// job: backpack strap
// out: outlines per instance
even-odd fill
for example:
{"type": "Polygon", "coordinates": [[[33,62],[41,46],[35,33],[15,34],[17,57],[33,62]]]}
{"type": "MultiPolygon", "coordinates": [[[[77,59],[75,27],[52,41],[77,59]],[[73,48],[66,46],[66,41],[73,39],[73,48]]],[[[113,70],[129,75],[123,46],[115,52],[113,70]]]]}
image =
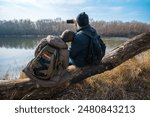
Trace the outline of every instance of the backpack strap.
{"type": "Polygon", "coordinates": [[[95,38],[93,36],[88,33],[84,31],[81,31],[83,34],[91,38],[95,38]]]}

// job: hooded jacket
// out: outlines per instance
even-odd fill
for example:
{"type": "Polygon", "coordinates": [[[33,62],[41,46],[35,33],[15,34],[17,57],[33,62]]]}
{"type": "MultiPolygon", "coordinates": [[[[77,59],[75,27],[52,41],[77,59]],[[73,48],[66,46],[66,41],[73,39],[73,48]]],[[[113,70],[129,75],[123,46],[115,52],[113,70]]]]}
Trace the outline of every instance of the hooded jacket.
{"type": "Polygon", "coordinates": [[[79,28],[79,31],[78,29],[75,35],[75,37],[71,44],[71,47],[69,49],[69,56],[71,60],[73,63],[74,64],[79,67],[84,67],[84,66],[89,64],[86,59],[88,54],[88,49],[90,42],[90,37],[89,37],[83,33],[83,31],[91,35],[92,36],[96,35],[97,34],[95,29],[93,28],[89,25],[79,28]]]}

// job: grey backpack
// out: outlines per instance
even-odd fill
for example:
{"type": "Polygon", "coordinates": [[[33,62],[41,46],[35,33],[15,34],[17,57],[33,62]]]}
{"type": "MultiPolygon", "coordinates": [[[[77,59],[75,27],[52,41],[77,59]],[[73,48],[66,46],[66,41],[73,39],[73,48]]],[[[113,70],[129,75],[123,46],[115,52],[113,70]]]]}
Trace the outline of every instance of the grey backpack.
{"type": "Polygon", "coordinates": [[[54,76],[58,71],[61,63],[59,61],[59,48],[57,48],[53,46],[52,46],[48,43],[46,39],[43,39],[39,44],[36,49],[35,52],[35,56],[28,64],[23,71],[29,78],[35,78],[33,79],[37,78],[43,80],[48,80],[54,76]]]}

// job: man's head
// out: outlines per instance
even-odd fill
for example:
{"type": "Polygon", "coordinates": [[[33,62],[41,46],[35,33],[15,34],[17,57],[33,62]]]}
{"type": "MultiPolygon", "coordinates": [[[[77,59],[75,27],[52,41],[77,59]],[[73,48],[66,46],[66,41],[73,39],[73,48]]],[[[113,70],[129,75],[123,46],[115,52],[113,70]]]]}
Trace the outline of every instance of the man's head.
{"type": "Polygon", "coordinates": [[[88,15],[84,12],[83,12],[79,14],[76,19],[77,23],[80,27],[83,27],[89,24],[89,19],[88,15]]]}
{"type": "Polygon", "coordinates": [[[60,37],[61,37],[64,42],[68,42],[73,41],[75,33],[74,32],[69,30],[65,30],[61,35],[60,37]]]}

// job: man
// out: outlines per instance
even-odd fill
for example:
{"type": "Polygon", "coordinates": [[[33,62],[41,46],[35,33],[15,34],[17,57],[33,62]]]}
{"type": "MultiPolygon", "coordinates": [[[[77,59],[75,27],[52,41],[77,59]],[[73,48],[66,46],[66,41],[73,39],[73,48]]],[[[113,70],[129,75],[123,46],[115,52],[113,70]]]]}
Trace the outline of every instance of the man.
{"type": "Polygon", "coordinates": [[[89,35],[93,37],[96,35],[97,35],[97,33],[95,29],[89,25],[89,19],[88,15],[84,12],[83,12],[79,14],[76,19],[77,27],[78,30],[77,31],[74,37],[74,39],[71,44],[71,46],[69,50],[69,54],[70,58],[69,63],[72,64],[76,65],[78,67],[83,67],[89,64],[87,58],[87,57],[89,53],[88,53],[90,41],[91,38],[88,36],[89,35]],[[89,34],[87,35],[85,33],[89,34]]]}

